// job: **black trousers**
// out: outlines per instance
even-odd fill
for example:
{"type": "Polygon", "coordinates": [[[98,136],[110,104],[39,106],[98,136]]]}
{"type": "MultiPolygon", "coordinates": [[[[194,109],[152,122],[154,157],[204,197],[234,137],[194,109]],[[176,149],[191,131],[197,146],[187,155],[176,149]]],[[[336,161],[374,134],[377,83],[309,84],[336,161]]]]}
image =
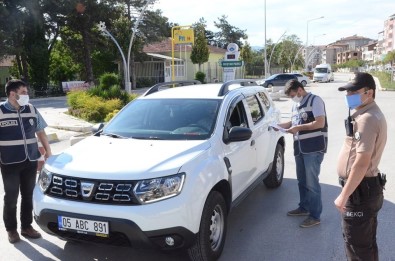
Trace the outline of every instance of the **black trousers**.
{"type": "Polygon", "coordinates": [[[20,217],[21,223],[21,228],[24,229],[30,227],[33,221],[32,211],[33,209],[33,191],[36,181],[37,165],[37,161],[31,161],[27,160],[21,163],[5,165],[1,164],[1,170],[5,193],[4,197],[3,218],[5,226],[7,231],[17,230],[17,204],[19,193],[20,191],[21,197],[20,217]]]}
{"type": "Polygon", "coordinates": [[[376,240],[377,224],[377,215],[383,204],[383,188],[379,183],[377,178],[364,178],[363,180],[354,193],[358,193],[357,197],[352,195],[349,199],[346,205],[346,210],[343,214],[343,219],[342,223],[346,254],[348,260],[363,261],[361,260],[372,261],[378,261],[378,248],[376,240]]]}

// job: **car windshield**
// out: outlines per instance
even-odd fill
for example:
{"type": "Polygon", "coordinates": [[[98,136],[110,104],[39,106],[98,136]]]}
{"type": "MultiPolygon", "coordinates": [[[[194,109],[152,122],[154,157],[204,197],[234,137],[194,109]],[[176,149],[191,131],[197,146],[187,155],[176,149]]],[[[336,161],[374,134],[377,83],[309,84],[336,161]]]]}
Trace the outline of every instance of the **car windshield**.
{"type": "Polygon", "coordinates": [[[327,73],[327,68],[315,68],[315,72],[320,73],[327,73]]]}
{"type": "Polygon", "coordinates": [[[111,120],[103,130],[102,134],[116,138],[120,137],[125,138],[168,140],[201,140],[208,139],[213,132],[221,100],[205,99],[137,99],[129,104],[111,120]]]}

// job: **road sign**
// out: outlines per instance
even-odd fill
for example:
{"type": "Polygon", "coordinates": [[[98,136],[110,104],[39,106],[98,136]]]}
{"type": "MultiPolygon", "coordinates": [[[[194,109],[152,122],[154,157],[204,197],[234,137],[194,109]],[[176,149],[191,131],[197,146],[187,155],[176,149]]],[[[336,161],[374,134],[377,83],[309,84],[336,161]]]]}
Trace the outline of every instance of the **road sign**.
{"type": "Polygon", "coordinates": [[[241,67],[243,65],[243,61],[237,60],[239,61],[221,61],[221,66],[224,67],[241,67]]]}

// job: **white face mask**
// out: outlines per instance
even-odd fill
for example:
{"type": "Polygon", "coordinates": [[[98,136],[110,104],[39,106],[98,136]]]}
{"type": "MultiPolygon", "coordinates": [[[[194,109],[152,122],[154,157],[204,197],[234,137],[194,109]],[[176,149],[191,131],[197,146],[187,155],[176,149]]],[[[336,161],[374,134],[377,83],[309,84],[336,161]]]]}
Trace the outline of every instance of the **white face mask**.
{"type": "Polygon", "coordinates": [[[298,97],[296,94],[292,99],[295,103],[300,103],[302,101],[303,97],[302,96],[298,97]]]}
{"type": "Polygon", "coordinates": [[[17,102],[20,106],[24,106],[28,104],[29,102],[29,95],[19,95],[19,99],[16,100],[17,102]]]}

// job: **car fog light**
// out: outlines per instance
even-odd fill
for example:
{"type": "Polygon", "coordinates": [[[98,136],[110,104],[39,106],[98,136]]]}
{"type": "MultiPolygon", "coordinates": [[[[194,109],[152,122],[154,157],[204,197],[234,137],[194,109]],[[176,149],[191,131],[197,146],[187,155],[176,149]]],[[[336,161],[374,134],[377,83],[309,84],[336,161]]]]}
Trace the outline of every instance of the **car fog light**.
{"type": "Polygon", "coordinates": [[[168,246],[174,246],[175,241],[174,240],[172,237],[169,236],[165,238],[165,241],[168,246]]]}

